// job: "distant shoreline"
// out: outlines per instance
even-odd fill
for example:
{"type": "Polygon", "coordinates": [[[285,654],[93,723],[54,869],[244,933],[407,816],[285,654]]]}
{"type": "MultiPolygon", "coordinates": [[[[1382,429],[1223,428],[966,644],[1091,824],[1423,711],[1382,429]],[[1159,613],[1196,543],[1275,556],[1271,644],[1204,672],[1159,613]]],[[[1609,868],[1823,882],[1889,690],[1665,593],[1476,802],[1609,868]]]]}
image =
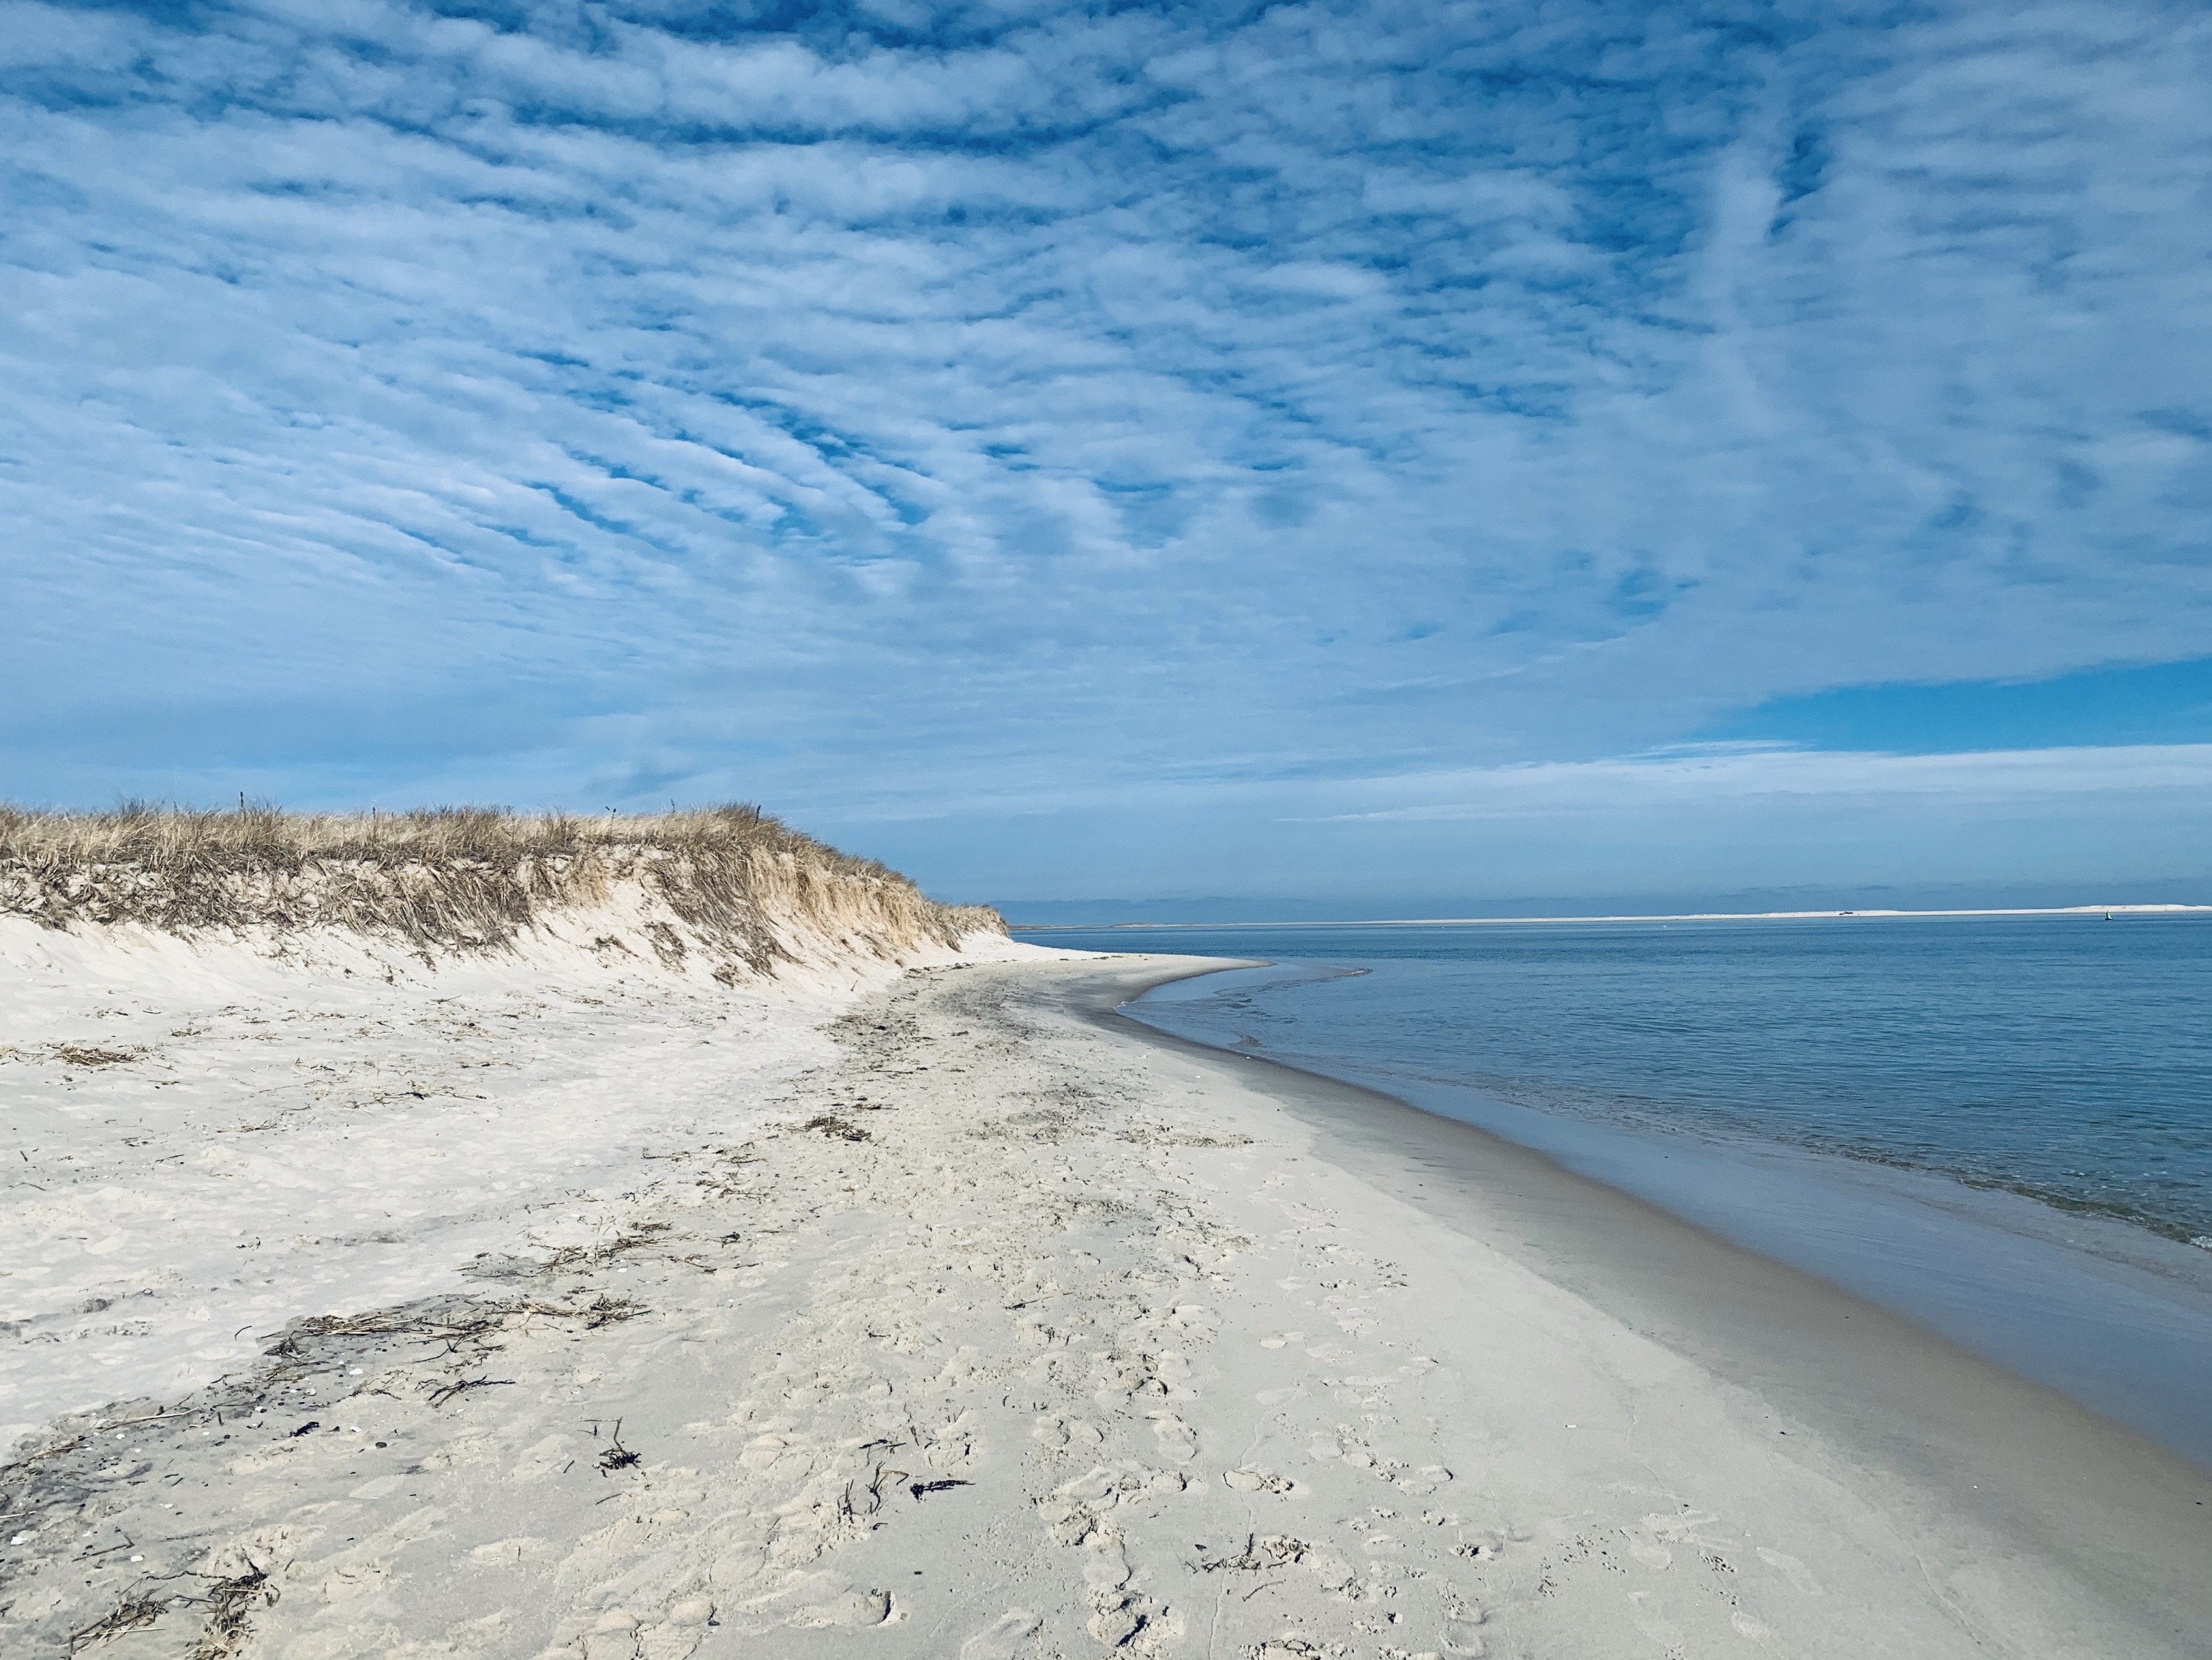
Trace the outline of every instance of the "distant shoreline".
{"type": "Polygon", "coordinates": [[[1397,918],[1327,921],[1299,921],[1008,924],[1009,933],[1094,932],[1146,929],[1221,930],[1292,927],[1336,928],[1552,924],[1854,919],[1920,917],[1943,918],[2212,915],[2212,904],[2132,903],[2044,908],[1813,909],[1746,913],[1700,913],[1475,917],[1397,918]]]}

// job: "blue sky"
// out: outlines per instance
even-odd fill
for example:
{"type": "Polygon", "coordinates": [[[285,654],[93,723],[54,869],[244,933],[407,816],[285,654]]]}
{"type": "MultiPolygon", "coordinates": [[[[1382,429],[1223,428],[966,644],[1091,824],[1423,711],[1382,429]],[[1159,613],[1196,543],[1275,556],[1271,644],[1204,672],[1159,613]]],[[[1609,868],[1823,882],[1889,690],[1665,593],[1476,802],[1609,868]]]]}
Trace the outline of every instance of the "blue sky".
{"type": "Polygon", "coordinates": [[[962,897],[1062,902],[1224,895],[1386,906],[1829,886],[2212,894],[2212,16],[2200,6],[1371,4],[1253,6],[259,3],[0,7],[0,794],[44,803],[260,794],[299,806],[489,800],[586,807],[753,799],[962,897]]]}

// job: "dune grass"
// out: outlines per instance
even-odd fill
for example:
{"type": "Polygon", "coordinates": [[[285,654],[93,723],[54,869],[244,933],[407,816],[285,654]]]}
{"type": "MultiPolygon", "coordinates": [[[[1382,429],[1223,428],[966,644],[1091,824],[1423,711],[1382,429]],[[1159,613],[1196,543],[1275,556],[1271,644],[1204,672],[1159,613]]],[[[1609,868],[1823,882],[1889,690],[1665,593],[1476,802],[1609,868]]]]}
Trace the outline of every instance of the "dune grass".
{"type": "Polygon", "coordinates": [[[398,813],[301,814],[243,803],[237,810],[210,811],[131,804],[106,813],[59,813],[0,806],[0,914],[22,915],[52,928],[133,923],[184,935],[211,929],[292,931],[323,927],[403,941],[422,952],[502,951],[549,911],[605,900],[615,882],[634,879],[707,943],[765,973],[783,952],[775,925],[778,918],[805,917],[891,946],[1004,928],[995,911],[938,904],[888,866],[838,852],[752,806],[733,806],[647,815],[571,816],[464,806],[398,813]]]}

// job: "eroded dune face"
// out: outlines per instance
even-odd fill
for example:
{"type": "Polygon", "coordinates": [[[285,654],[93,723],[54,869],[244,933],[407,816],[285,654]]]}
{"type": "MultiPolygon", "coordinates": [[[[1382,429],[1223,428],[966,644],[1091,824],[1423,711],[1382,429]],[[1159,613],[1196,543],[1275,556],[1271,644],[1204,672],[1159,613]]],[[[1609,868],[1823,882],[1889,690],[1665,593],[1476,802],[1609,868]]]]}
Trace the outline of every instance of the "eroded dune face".
{"type": "Polygon", "coordinates": [[[938,903],[881,864],[846,855],[749,806],[599,818],[457,809],[389,815],[298,815],[241,805],[237,812],[129,808],[106,814],[54,814],[0,807],[0,912],[55,931],[136,927],[189,939],[215,934],[307,949],[326,935],[405,948],[427,962],[579,943],[592,950],[649,953],[670,969],[700,964],[726,985],[771,975],[780,964],[824,964],[854,954],[896,960],[927,946],[954,946],[971,935],[1006,932],[994,911],[938,903]]]}

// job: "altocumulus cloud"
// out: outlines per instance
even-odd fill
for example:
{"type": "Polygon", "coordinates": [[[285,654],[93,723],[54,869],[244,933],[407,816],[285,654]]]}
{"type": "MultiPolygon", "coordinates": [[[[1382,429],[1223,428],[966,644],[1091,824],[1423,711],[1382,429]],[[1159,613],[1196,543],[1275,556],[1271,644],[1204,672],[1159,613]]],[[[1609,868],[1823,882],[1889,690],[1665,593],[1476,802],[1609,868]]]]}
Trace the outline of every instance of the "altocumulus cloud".
{"type": "Polygon", "coordinates": [[[738,793],[832,822],[940,813],[982,793],[1050,809],[1113,787],[1313,789],[1304,816],[1333,817],[1341,781],[1595,758],[1672,743],[1729,708],[1839,684],[2030,676],[2202,653],[2211,591],[2211,20],[2201,7],[1307,4],[1285,7],[268,3],[0,7],[5,589],[11,620],[0,732],[18,795],[266,790],[295,801],[495,795],[590,805],[738,793]]]}

